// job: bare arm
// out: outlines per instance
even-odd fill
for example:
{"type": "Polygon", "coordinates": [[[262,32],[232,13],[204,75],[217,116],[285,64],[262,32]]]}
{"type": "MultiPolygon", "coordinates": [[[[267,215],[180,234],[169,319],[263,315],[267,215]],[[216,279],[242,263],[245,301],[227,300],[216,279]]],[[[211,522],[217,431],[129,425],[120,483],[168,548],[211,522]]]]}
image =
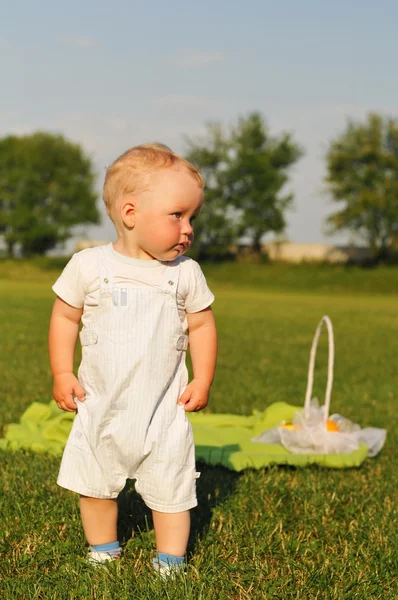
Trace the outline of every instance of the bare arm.
{"type": "Polygon", "coordinates": [[[82,313],[82,309],[73,307],[57,297],[54,303],[53,309],[50,321],[49,334],[49,347],[50,365],[54,380],[53,393],[54,398],[60,408],[70,412],[76,410],[76,406],[73,400],[73,395],[75,395],[80,399],[84,400],[84,392],[73,372],[73,361],[80,321],[82,313]]]}
{"type": "Polygon", "coordinates": [[[185,410],[189,412],[200,410],[206,406],[208,402],[210,388],[213,381],[216,366],[217,348],[217,332],[213,313],[210,307],[204,310],[196,313],[187,313],[190,352],[192,361],[193,371],[194,377],[180,398],[179,403],[185,405],[185,410]]]}

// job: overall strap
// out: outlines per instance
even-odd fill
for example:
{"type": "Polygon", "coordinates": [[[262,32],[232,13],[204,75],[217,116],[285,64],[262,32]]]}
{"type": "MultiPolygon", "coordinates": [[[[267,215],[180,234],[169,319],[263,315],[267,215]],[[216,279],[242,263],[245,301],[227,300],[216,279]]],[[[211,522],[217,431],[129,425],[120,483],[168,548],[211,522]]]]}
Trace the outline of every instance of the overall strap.
{"type": "MultiPolygon", "coordinates": [[[[175,308],[178,320],[180,318],[178,312],[177,295],[178,287],[180,279],[181,269],[181,260],[177,259],[174,264],[166,267],[164,275],[164,284],[163,288],[166,292],[172,296],[175,302],[175,308]]],[[[188,346],[188,337],[185,333],[181,333],[177,340],[176,345],[176,349],[183,352],[187,350],[188,346]]]]}
{"type": "Polygon", "coordinates": [[[163,289],[175,297],[177,296],[178,285],[179,283],[181,266],[181,262],[173,261],[173,265],[167,265],[163,275],[163,289]]]}
{"type": "Polygon", "coordinates": [[[100,281],[100,287],[101,293],[111,293],[114,286],[114,280],[109,266],[108,261],[106,254],[106,247],[101,245],[100,250],[98,257],[99,271],[100,281]]]}

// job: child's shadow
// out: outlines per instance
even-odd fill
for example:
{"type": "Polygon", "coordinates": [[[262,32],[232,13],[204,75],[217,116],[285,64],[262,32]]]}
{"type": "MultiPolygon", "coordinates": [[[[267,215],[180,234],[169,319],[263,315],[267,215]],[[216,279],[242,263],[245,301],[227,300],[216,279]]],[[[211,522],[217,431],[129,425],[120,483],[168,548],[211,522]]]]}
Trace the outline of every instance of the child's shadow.
{"type": "MultiPolygon", "coordinates": [[[[198,506],[191,511],[191,531],[188,546],[188,555],[192,554],[197,540],[206,535],[210,525],[214,508],[225,502],[235,491],[241,474],[220,466],[210,466],[198,461],[197,470],[201,473],[197,483],[197,490],[198,506]]],[[[134,538],[140,545],[145,545],[149,535],[151,546],[154,540],[152,514],[135,490],[133,481],[129,481],[118,499],[119,510],[118,533],[120,541],[125,544],[134,538]]]]}

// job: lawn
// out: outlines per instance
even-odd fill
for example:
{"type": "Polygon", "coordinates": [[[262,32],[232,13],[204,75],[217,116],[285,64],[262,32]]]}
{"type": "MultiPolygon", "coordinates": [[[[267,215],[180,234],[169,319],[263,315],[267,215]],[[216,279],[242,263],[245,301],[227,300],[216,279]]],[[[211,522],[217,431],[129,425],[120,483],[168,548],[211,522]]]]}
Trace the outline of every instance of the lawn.
{"type": "MultiPolygon", "coordinates": [[[[1,453],[0,488],[0,598],[15,600],[92,598],[99,599],[215,599],[385,600],[398,598],[397,496],[396,467],[398,432],[397,404],[398,388],[398,269],[368,270],[301,266],[295,268],[270,265],[217,265],[204,268],[218,301],[214,305],[220,336],[220,350],[217,374],[208,411],[247,414],[280,400],[303,404],[310,346],[316,325],[324,313],[331,317],[335,328],[336,357],[332,412],[339,412],[363,425],[388,428],[386,447],[376,459],[369,459],[358,469],[336,471],[317,468],[296,469],[275,467],[238,474],[222,468],[199,466],[202,474],[198,482],[199,507],[194,510],[187,577],[164,585],[153,576],[150,565],[154,540],[150,515],[129,482],[120,498],[120,538],[125,549],[122,562],[94,571],[84,561],[85,549],[75,495],[56,487],[58,459],[26,452],[1,453]]],[[[50,265],[7,265],[0,263],[1,380],[0,433],[6,423],[15,421],[32,401],[48,402],[51,397],[51,381],[47,357],[47,328],[53,299],[50,284],[57,275],[50,265]]],[[[327,346],[325,333],[319,348],[314,393],[323,398],[326,373],[327,346]]]]}

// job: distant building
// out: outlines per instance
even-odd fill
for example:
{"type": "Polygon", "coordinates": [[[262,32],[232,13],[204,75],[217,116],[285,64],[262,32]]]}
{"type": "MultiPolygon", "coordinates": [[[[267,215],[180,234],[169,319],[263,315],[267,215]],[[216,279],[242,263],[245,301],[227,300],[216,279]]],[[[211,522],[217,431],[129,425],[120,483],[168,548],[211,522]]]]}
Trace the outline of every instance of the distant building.
{"type": "Polygon", "coordinates": [[[111,242],[109,240],[105,241],[91,240],[78,240],[76,243],[75,248],[75,252],[78,252],[85,249],[99,246],[107,244],[111,242]]]}
{"type": "Polygon", "coordinates": [[[338,246],[331,244],[315,244],[293,243],[268,243],[263,245],[263,252],[266,253],[271,261],[293,263],[310,262],[319,263],[324,262],[333,263],[362,262],[371,259],[372,255],[369,249],[365,247],[345,246],[338,246]]]}

